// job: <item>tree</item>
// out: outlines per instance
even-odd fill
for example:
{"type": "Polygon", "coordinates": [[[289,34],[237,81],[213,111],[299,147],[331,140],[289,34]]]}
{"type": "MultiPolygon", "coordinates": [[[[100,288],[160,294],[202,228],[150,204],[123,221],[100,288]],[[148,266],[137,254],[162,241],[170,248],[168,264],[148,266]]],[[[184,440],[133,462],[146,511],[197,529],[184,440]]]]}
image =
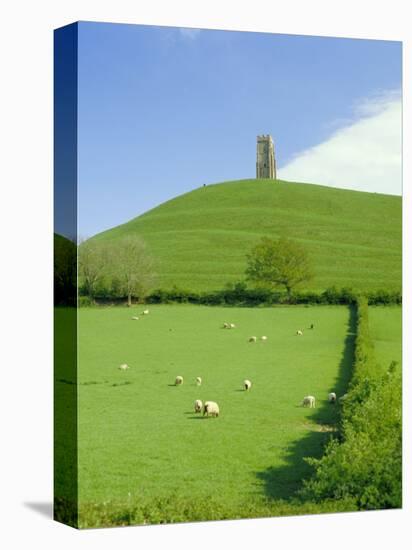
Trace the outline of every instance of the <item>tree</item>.
{"type": "Polygon", "coordinates": [[[264,237],[252,250],[247,256],[247,264],[246,275],[248,280],[273,288],[279,286],[284,286],[287,292],[289,299],[295,286],[312,278],[312,272],[308,256],[306,250],[298,243],[292,240],[285,238],[281,238],[274,240],[264,237]]]}
{"type": "Polygon", "coordinates": [[[79,273],[82,278],[82,283],[86,293],[93,300],[97,286],[104,276],[108,266],[108,251],[106,246],[102,243],[91,241],[84,241],[79,246],[79,273]]]}
{"type": "Polygon", "coordinates": [[[132,306],[132,298],[141,299],[145,297],[151,288],[155,279],[154,268],[154,261],[147,249],[145,242],[139,236],[128,236],[121,238],[110,246],[110,271],[112,278],[117,280],[121,291],[127,296],[128,306],[132,306]]]}

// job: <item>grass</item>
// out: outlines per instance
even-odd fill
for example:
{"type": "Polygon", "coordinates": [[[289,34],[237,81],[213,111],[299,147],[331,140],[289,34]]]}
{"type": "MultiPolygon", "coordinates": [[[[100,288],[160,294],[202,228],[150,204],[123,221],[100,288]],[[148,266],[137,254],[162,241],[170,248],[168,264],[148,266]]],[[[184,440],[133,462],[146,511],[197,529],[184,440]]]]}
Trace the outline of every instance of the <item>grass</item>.
{"type": "Polygon", "coordinates": [[[316,269],[313,281],[305,286],[309,289],[322,290],[332,285],[371,290],[383,288],[399,290],[401,286],[401,197],[331,188],[317,185],[263,180],[244,180],[206,186],[177,197],[126,223],[93,237],[100,240],[114,240],[127,234],[138,234],[145,239],[157,262],[158,286],[167,289],[175,284],[180,288],[197,291],[221,289],[227,282],[235,282],[244,276],[246,254],[262,236],[277,237],[283,235],[297,240],[307,248],[316,269]]]}
{"type": "Polygon", "coordinates": [[[392,360],[402,363],[402,310],[401,306],[395,306],[375,307],[369,306],[369,322],[370,330],[374,345],[377,361],[384,366],[388,366],[392,360]]]}
{"type": "MultiPolygon", "coordinates": [[[[290,498],[311,470],[304,460],[304,456],[319,456],[337,421],[337,408],[326,403],[328,391],[344,393],[350,377],[353,354],[354,315],[350,308],[335,306],[313,307],[231,308],[179,305],[150,306],[150,314],[135,322],[130,319],[139,309],[118,307],[81,309],[78,314],[79,356],[78,384],[79,422],[79,479],[80,523],[84,526],[104,524],[102,509],[111,510],[114,524],[187,519],[216,519],[270,514],[268,503],[290,498]],[[221,411],[220,418],[205,418],[193,412],[193,401],[197,399],[218,401],[221,411]],[[298,405],[307,393],[317,397],[317,409],[305,409],[298,405]],[[250,335],[268,335],[268,342],[247,343],[250,335]],[[249,392],[243,391],[242,382],[247,377],[254,384],[249,392]],[[220,328],[224,321],[237,323],[234,331],[220,328]],[[184,384],[178,388],[173,385],[176,375],[184,376],[184,384]],[[138,506],[140,511],[129,517],[127,509],[138,506]],[[201,388],[195,385],[196,375],[204,378],[201,388]],[[117,370],[122,362],[131,366],[128,371],[117,370]],[[295,335],[297,328],[305,329],[302,338],[295,335]],[[204,503],[196,511],[195,502],[204,503]],[[313,322],[315,330],[306,330],[313,322]]],[[[68,389],[67,376],[57,374],[58,383],[68,389]]]]}

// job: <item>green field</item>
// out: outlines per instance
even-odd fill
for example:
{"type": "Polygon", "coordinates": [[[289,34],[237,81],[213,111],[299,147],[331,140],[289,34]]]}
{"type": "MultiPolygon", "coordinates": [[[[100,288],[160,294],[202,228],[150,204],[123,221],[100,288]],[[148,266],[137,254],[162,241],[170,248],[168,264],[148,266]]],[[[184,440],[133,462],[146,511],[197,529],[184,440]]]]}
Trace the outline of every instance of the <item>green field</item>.
{"type": "Polygon", "coordinates": [[[143,237],[157,262],[158,287],[166,289],[174,285],[189,290],[200,291],[221,289],[228,282],[235,282],[244,276],[246,254],[262,236],[276,237],[285,236],[296,240],[304,245],[313,261],[315,277],[305,288],[323,291],[326,287],[334,286],[365,290],[401,288],[401,234],[402,212],[401,197],[339,189],[309,184],[264,180],[243,180],[206,186],[175,198],[124,224],[97,235],[94,239],[111,241],[128,234],[136,234],[143,237]]]}
{"type": "Polygon", "coordinates": [[[150,314],[134,322],[130,318],[140,310],[120,307],[80,309],[78,326],[79,344],[79,496],[81,505],[100,504],[107,500],[126,503],[131,499],[151,505],[158,498],[214,498],[224,506],[241,507],[243,503],[288,498],[301,486],[302,478],[309,475],[311,469],[302,459],[306,456],[320,456],[325,441],[337,420],[337,408],[327,403],[327,392],[334,390],[339,396],[345,392],[351,374],[354,334],[354,311],[344,306],[252,308],[230,308],[181,305],[150,306],[150,314]],[[218,401],[221,412],[220,418],[205,418],[193,412],[193,401],[197,399],[218,401]],[[300,406],[301,399],[309,393],[317,397],[317,409],[305,409],[300,406]],[[248,343],[250,335],[268,336],[267,342],[248,343]],[[246,377],[254,384],[249,393],[243,390],[242,383],[246,377]],[[221,329],[224,321],[235,323],[237,328],[232,330],[221,329]],[[184,376],[184,384],[179,387],[173,386],[176,375],[184,376]],[[131,369],[121,372],[117,366],[126,362],[131,369]],[[204,379],[201,388],[194,385],[197,375],[204,379]],[[304,336],[296,336],[296,329],[304,329],[304,336]]]}
{"type": "Polygon", "coordinates": [[[369,323],[371,334],[374,344],[375,352],[378,362],[384,366],[388,366],[392,360],[402,363],[402,308],[398,306],[373,307],[369,306],[369,323]]]}

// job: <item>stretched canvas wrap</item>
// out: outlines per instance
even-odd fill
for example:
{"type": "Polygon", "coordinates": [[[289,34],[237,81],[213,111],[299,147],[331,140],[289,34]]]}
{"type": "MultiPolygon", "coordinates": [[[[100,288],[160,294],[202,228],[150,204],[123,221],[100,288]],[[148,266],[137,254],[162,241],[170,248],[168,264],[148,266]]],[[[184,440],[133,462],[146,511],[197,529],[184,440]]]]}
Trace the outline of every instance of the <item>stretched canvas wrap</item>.
{"type": "Polygon", "coordinates": [[[402,206],[401,157],[402,46],[401,42],[119,24],[79,22],[55,30],[54,75],[55,149],[55,472],[54,519],[78,528],[219,520],[398,508],[402,506],[401,329],[402,276],[401,239],[402,206]]]}

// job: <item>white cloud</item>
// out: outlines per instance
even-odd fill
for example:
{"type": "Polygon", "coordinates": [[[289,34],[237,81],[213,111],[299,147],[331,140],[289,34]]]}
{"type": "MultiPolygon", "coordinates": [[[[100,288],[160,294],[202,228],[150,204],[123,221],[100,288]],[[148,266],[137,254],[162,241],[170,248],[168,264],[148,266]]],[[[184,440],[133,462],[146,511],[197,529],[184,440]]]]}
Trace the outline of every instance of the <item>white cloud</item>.
{"type": "Polygon", "coordinates": [[[297,154],[290,162],[278,170],[278,178],[286,180],[313,183],[335,187],[398,195],[402,194],[402,156],[401,129],[402,113],[400,92],[384,92],[360,102],[354,107],[354,113],[357,118],[338,130],[326,141],[297,154]]]}

